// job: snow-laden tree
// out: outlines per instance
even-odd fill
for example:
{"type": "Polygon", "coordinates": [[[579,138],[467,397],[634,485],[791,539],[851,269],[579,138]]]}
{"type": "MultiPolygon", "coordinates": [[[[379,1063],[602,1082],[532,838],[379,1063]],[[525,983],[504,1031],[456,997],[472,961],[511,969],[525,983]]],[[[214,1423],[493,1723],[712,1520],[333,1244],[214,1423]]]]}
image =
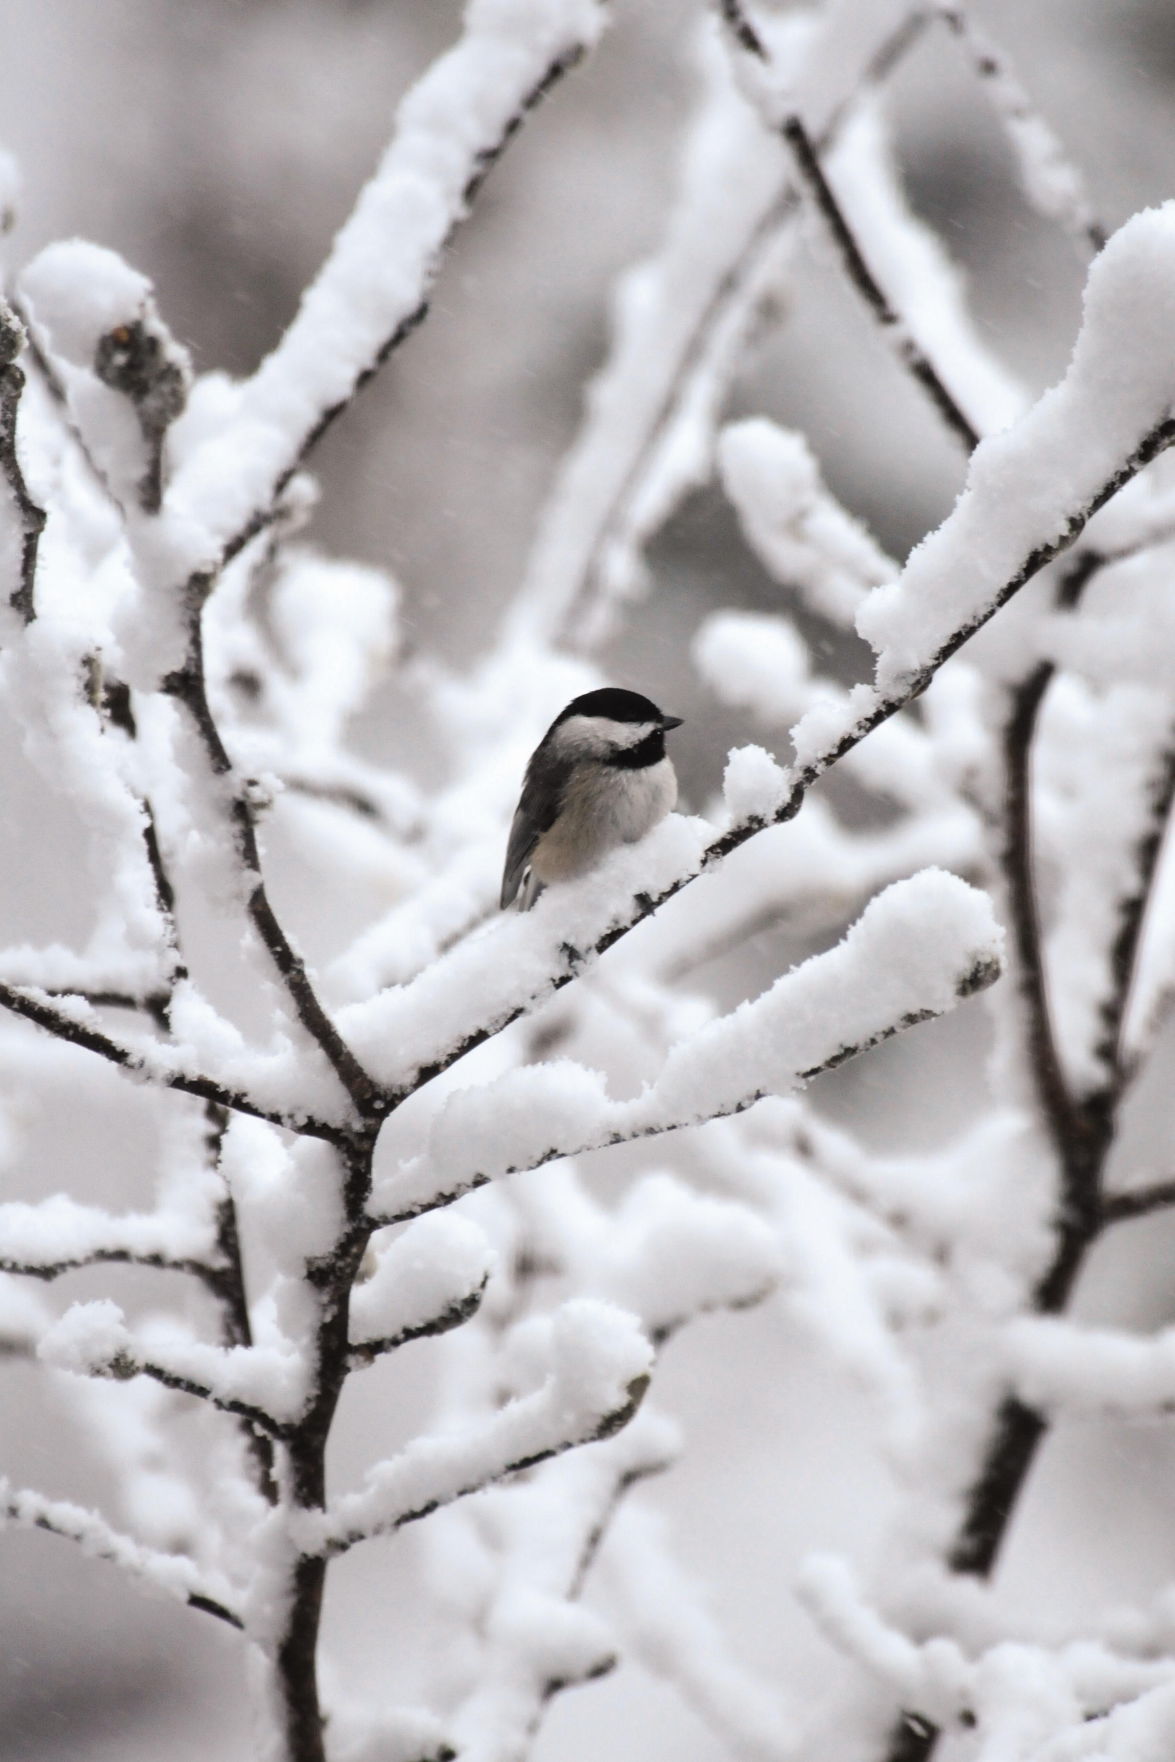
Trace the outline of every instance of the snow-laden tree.
{"type": "Polygon", "coordinates": [[[697,97],[660,246],[619,288],[609,353],[537,531],[526,576],[480,660],[460,674],[402,646],[394,582],[301,544],[314,446],[425,318],[447,245],[514,136],[590,50],[608,20],[601,0],[472,0],[461,37],[403,100],[387,152],[281,340],[249,379],[194,373],[143,276],[101,245],[65,241],[14,267],[1,320],[2,704],[55,812],[70,811],[86,854],[59,937],[0,953],[9,1170],[31,1117],[115,1108],[156,1167],[155,1199],[119,1213],[94,1203],[86,1164],[52,1171],[53,1196],[0,1205],[0,1349],[44,1364],[116,1466],[122,1511],[82,1507],[52,1485],[2,1484],[4,1523],[49,1532],[229,1628],[256,1665],[259,1753],[288,1761],[523,1757],[553,1697],[637,1654],[669,1678],[736,1755],[928,1758],[944,1733],[985,1759],[1153,1756],[1175,1732],[1171,1595],[1046,1628],[989,1581],[1055,1415],[1157,1416],[1175,1400],[1173,1336],[1085,1325],[1066,1312],[1085,1263],[1109,1231],[1175,1203],[1169,1176],[1118,1154],[1127,1109],[1159,1046],[1175,975],[1175,876],[1163,840],[1175,785],[1175,684],[1169,659],[1175,488],[1159,457],[1174,438],[1175,208],[1139,213],[1105,241],[1075,168],[1001,54],[957,7],[849,0],[786,16],[727,3],[704,26],[697,97]],[[658,1354],[696,1316],[754,1305],[781,1282],[813,1345],[865,1389],[897,1496],[867,1562],[813,1554],[796,1588],[850,1667],[825,1684],[758,1679],[730,1645],[639,1490],[681,1447],[658,1395],[658,1354]],[[715,607],[696,629],[691,658],[708,692],[770,741],[730,752],[722,796],[517,915],[492,911],[521,765],[554,712],[604,678],[599,655],[653,584],[645,552],[689,490],[715,473],[779,596],[770,614],[715,607]],[[1034,402],[980,334],[942,242],[912,215],[886,129],[885,82],[932,32],[949,35],[1008,133],[1028,200],[1090,258],[1082,321],[1063,380],[1034,402]],[[725,421],[729,385],[752,337],[785,322],[792,265],[805,250],[830,253],[968,467],[958,503],[900,567],[828,490],[812,446],[764,416],[725,421]],[[885,1153],[821,1106],[821,1075],[986,990],[994,1047],[949,1142],[930,1153],[885,1153]],[[417,1523],[434,1539],[402,1593],[442,1665],[374,1707],[319,1694],[320,1624],[333,1561],[417,1523]],[[431,1414],[356,1480],[326,1469],[339,1406],[410,1343],[429,1356],[431,1414]],[[351,872],[379,873],[386,907],[316,965],[309,898],[351,872]],[[766,923],[802,921],[817,953],[733,1004],[728,962],[766,923]],[[351,721],[392,667],[414,708],[402,749],[378,766],[348,745],[351,721]],[[850,686],[820,673],[821,650],[854,628],[874,652],[872,678],[850,686]],[[622,1192],[592,1186],[593,1152],[633,1144],[622,1192]],[[69,1302],[71,1277],[99,1266],[107,1295],[69,1302]],[[853,791],[831,799],[820,781],[835,767],[853,791]]]}

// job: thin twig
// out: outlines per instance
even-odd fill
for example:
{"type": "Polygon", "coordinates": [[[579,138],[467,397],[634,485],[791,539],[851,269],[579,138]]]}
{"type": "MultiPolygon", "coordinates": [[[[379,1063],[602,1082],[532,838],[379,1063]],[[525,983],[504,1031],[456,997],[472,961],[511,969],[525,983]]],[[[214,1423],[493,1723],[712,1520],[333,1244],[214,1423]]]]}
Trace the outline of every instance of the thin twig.
{"type": "Polygon", "coordinates": [[[471,1318],[481,1306],[488,1280],[488,1273],[475,1289],[426,1322],[407,1327],[393,1335],[354,1341],[349,1356],[349,1364],[352,1369],[360,1369],[371,1365],[378,1358],[420,1339],[438,1336],[453,1330],[471,1318]]]}
{"type": "Polygon", "coordinates": [[[1175,1178],[1152,1183],[1146,1186],[1104,1195],[1101,1206],[1101,1222],[1107,1226],[1145,1216],[1175,1205],[1175,1178]]]}
{"type": "Polygon", "coordinates": [[[186,1273],[206,1281],[213,1271],[207,1263],[193,1257],[174,1257],[158,1252],[140,1252],[124,1247],[109,1246],[50,1261],[38,1261],[0,1255],[0,1272],[32,1278],[49,1283],[67,1273],[102,1264],[119,1264],[143,1268],[186,1273]]]}
{"type": "Polygon", "coordinates": [[[1122,1034],[1133,988],[1144,927],[1175,796],[1175,730],[1171,730],[1150,782],[1147,822],[1134,850],[1134,884],[1117,902],[1118,927],[1110,950],[1111,982],[1109,992],[1100,1005],[1101,1034],[1095,1052],[1105,1071],[1110,1100],[1120,1097],[1130,1074],[1122,1034]]]}
{"type": "Polygon", "coordinates": [[[127,1380],[139,1375],[147,1376],[169,1389],[195,1397],[227,1414],[246,1420],[275,1439],[284,1439],[292,1428],[286,1423],[278,1420],[257,1405],[234,1397],[220,1395],[211,1386],[154,1361],[139,1358],[128,1352],[119,1351],[108,1362],[93,1367],[92,1374],[117,1380],[127,1380]]]}
{"type": "Polygon", "coordinates": [[[215,1617],[240,1631],[244,1629],[244,1620],[228,1603],[200,1585],[200,1573],[193,1563],[182,1557],[157,1551],[117,1531],[96,1513],[65,1501],[53,1500],[27,1489],[12,1493],[6,1487],[0,1487],[0,1520],[25,1528],[34,1528],[80,1544],[89,1556],[106,1560],[168,1592],[192,1608],[215,1617]]]}
{"type": "Polygon", "coordinates": [[[867,303],[900,363],[925,390],[944,422],[969,454],[975,448],[981,437],[889,299],[868,264],[851,227],[828,180],[804,123],[795,113],[784,121],[781,132],[792,150],[800,179],[823,217],[836,244],[846,275],[867,303]]]}
{"type": "Polygon", "coordinates": [[[307,1552],[309,1558],[335,1559],[357,1544],[396,1532],[441,1508],[510,1476],[534,1467],[590,1442],[600,1442],[615,1435],[627,1425],[637,1411],[647,1389],[648,1376],[641,1376],[631,1385],[628,1399],[617,1409],[603,1417],[596,1428],[586,1437],[576,1437],[533,1451],[498,1468],[476,1474],[464,1485],[456,1486],[416,1507],[385,1520],[374,1520],[370,1526],[326,1531],[319,1543],[307,1552]]]}
{"type": "Polygon", "coordinates": [[[1025,193],[1036,208],[1059,222],[1085,248],[1096,255],[1105,245],[1109,232],[1093,214],[1078,169],[1062,148],[1060,141],[1021,85],[1005,51],[975,26],[966,9],[950,0],[937,0],[934,10],[965,47],[981,88],[1002,122],[1021,167],[1025,193]],[[1032,157],[1039,158],[1043,150],[1050,159],[1053,184],[1068,186],[1064,199],[1042,200],[1032,176],[1032,157]]]}

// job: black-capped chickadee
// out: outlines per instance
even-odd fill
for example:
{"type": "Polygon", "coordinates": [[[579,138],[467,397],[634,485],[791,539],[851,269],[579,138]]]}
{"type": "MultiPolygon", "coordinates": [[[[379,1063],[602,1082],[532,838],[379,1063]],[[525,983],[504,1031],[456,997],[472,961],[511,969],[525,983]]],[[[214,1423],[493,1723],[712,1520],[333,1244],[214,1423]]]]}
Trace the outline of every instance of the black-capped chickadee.
{"type": "Polygon", "coordinates": [[[503,910],[518,896],[519,909],[528,911],[547,884],[581,877],[618,845],[640,840],[675,806],[678,780],[665,749],[665,732],[681,725],[681,718],[664,715],[647,697],[621,688],[607,687],[574,698],[554,721],[530,758],[512,825],[504,869],[500,902],[503,910]]]}

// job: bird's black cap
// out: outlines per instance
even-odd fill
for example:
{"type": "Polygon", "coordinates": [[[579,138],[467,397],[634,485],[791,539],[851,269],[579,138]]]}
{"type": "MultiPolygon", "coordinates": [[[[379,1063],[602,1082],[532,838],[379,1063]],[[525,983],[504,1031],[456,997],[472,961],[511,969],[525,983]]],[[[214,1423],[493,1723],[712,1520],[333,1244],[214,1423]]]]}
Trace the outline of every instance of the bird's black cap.
{"type": "Polygon", "coordinates": [[[571,701],[558,716],[553,727],[575,715],[607,718],[616,722],[641,723],[652,722],[670,727],[679,726],[680,718],[665,717],[651,700],[641,694],[621,688],[605,687],[582,695],[571,701]]]}

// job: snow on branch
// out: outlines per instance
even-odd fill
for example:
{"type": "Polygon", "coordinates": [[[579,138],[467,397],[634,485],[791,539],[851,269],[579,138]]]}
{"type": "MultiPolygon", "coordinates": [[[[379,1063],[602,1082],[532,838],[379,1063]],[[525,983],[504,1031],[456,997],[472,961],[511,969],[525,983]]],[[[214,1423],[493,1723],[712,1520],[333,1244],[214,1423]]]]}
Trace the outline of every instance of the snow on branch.
{"type": "Polygon", "coordinates": [[[1071,544],[1102,504],[1175,439],[1175,381],[1166,369],[1165,340],[1175,308],[1175,203],[1135,215],[1117,232],[1091,268],[1085,292],[1083,320],[1066,376],[1006,432],[988,437],[972,456],[963,493],[949,518],[914,550],[899,581],[876,588],[858,614],[858,630],[878,653],[878,694],[897,693],[924,679],[1060,550],[1071,544]]]}
{"type": "Polygon", "coordinates": [[[334,1501],[324,1514],[302,1513],[297,1520],[296,1538],[305,1555],[338,1555],[362,1540],[390,1532],[495,1481],[586,1442],[609,1437],[626,1425],[638,1408],[647,1386],[653,1358],[651,1345],[632,1316],[598,1301],[578,1298],[563,1305],[552,1317],[535,1318],[526,1331],[526,1352],[542,1381],[534,1392],[516,1397],[482,1423],[456,1434],[417,1438],[395,1457],[369,1470],[363,1490],[334,1501]]]}
{"type": "Polygon", "coordinates": [[[222,1411],[243,1418],[274,1437],[282,1437],[305,1405],[307,1368],[295,1350],[258,1346],[217,1347],[191,1337],[179,1322],[165,1317],[135,1335],[127,1328],[121,1309],[107,1298],[72,1305],[42,1337],[37,1351],[43,1362],[74,1374],[126,1379],[143,1374],[168,1387],[204,1400],[222,1411]]]}
{"type": "Polygon", "coordinates": [[[808,131],[799,115],[793,113],[784,120],[781,132],[792,151],[801,180],[827,224],[841,256],[845,272],[872,311],[885,338],[903,366],[923,388],[949,430],[969,453],[979,441],[979,432],[944,381],[937,368],[895,308],[870,267],[826,175],[808,131]]]}
{"type": "Polygon", "coordinates": [[[43,358],[49,363],[89,457],[117,505],[137,505],[146,515],[159,513],[165,480],[164,449],[168,431],[185,407],[192,374],[189,356],[173,339],[156,311],[151,283],[105,247],[76,239],[49,245],[23,272],[19,290],[43,358]]]}
{"type": "Polygon", "coordinates": [[[1039,213],[1054,220],[1093,253],[1100,251],[1106,242],[1106,230],[1094,215],[1082,172],[1023,87],[1005,52],[972,20],[968,8],[951,0],[937,0],[935,10],[966,50],[983,91],[1003,125],[1013,152],[1024,193],[1039,213]]]}
{"type": "Polygon", "coordinates": [[[189,568],[208,568],[216,559],[207,546],[214,534],[218,553],[235,554],[312,445],[355,392],[424,317],[444,246],[488,171],[532,108],[597,39],[606,18],[600,0],[471,0],[461,41],[429,69],[400,105],[392,141],[281,341],[245,386],[228,435],[217,434],[185,460],[174,487],[175,505],[204,518],[208,536],[189,568]]]}
{"type": "Polygon", "coordinates": [[[791,1762],[801,1752],[796,1709],[787,1697],[754,1675],[742,1661],[707,1604],[702,1587],[676,1562],[655,1516],[646,1509],[627,1508],[619,1518],[605,1556],[604,1569],[609,1604],[616,1606],[621,1634],[645,1667],[670,1682],[733,1754],[753,1762],[791,1762]]]}
{"type": "Polygon", "coordinates": [[[812,1078],[908,1026],[946,1012],[999,976],[1003,939],[986,896],[946,872],[929,870],[893,885],[871,902],[841,944],[777,980],[768,992],[704,1028],[671,1051],[654,1083],[633,1101],[611,1101],[598,1075],[570,1062],[524,1068],[449,1098],[431,1129],[428,1152],[384,1182],[372,1201],[392,1218],[406,1217],[449,1201],[501,1174],[535,1167],[560,1156],[669,1131],[743,1110],[766,1096],[789,1094],[812,1078]]]}
{"type": "Polygon", "coordinates": [[[850,628],[866,591],[897,577],[897,566],[881,549],[864,527],[834,499],[823,482],[818,464],[804,436],[761,417],[726,424],[717,444],[717,462],[722,485],[737,513],[747,541],[773,577],[799,593],[811,608],[837,625],[850,628]]]}
{"type": "Polygon", "coordinates": [[[272,1107],[205,1074],[185,1068],[184,1049],[141,1038],[133,1043],[117,1040],[97,1026],[97,1013],[86,1000],[75,995],[57,999],[33,988],[18,988],[0,982],[0,1006],[48,1031],[64,1041],[100,1055],[132,1078],[176,1090],[274,1124],[296,1128],[308,1134],[333,1142],[346,1134],[342,1123],[311,1116],[298,1107],[272,1107]]]}
{"type": "Polygon", "coordinates": [[[78,1202],[62,1193],[35,1204],[12,1202],[0,1205],[0,1271],[24,1274],[49,1281],[70,1270],[102,1262],[123,1262],[166,1269],[205,1273],[216,1255],[212,1232],[178,1210],[117,1215],[78,1202]]]}
{"type": "Polygon", "coordinates": [[[370,1277],[356,1287],[350,1304],[352,1361],[361,1365],[410,1341],[448,1331],[466,1321],[478,1308],[497,1258],[484,1233],[467,1219],[455,1217],[421,1217],[377,1257],[370,1277]]]}
{"type": "Polygon", "coordinates": [[[1034,1408],[1071,1413],[1136,1415],[1175,1409],[1175,1328],[1164,1328],[1149,1336],[1135,1335],[1120,1329],[1091,1327],[1059,1317],[1032,1316],[1011,1321],[1003,1332],[1008,1366],[1018,1396],[1034,1408]]]}
{"type": "Polygon", "coordinates": [[[231,1587],[217,1575],[210,1574],[183,1555],[153,1549],[117,1531],[96,1513],[68,1501],[53,1500],[29,1489],[12,1489],[6,1480],[0,1480],[0,1527],[36,1528],[77,1542],[89,1557],[110,1561],[153,1588],[241,1629],[244,1623],[233,1607],[234,1599],[231,1587]]]}

